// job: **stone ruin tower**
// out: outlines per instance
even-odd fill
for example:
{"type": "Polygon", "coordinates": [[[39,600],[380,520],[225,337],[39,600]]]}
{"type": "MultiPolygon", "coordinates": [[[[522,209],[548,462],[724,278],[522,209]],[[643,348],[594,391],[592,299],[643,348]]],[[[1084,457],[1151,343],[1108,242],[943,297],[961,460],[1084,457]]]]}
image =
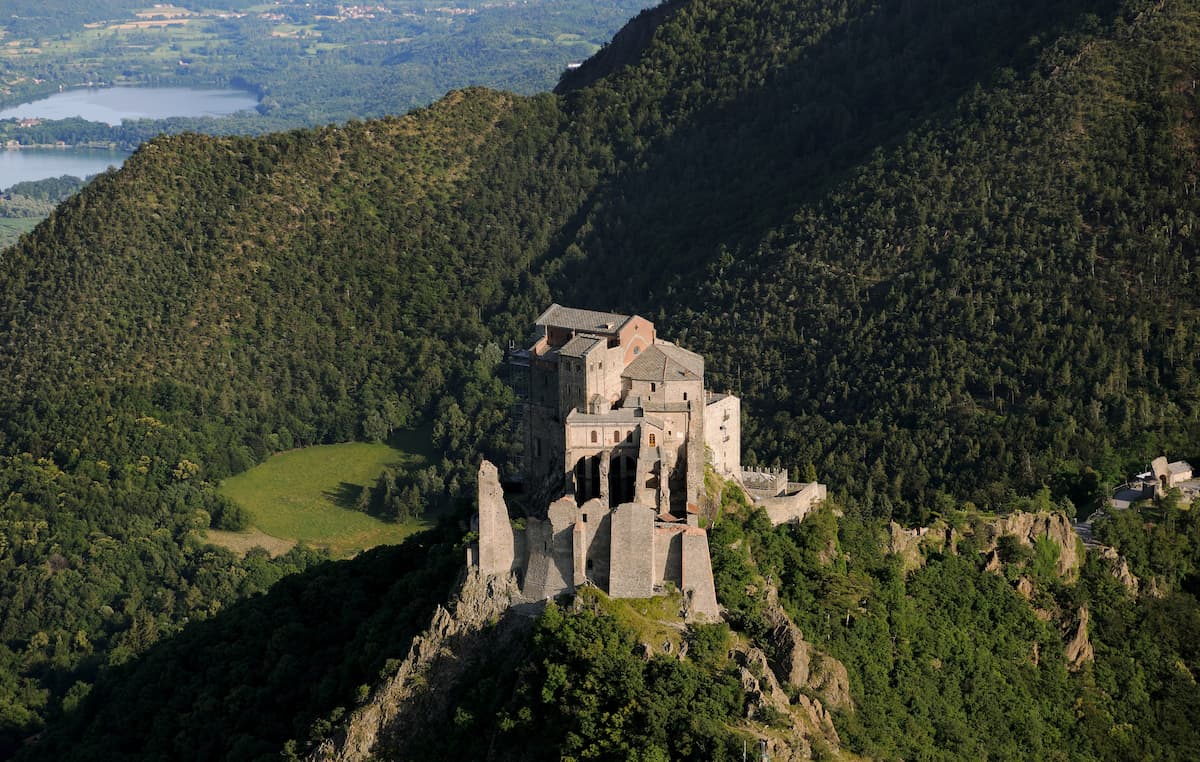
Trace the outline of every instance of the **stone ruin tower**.
{"type": "Polygon", "coordinates": [[[698,510],[706,460],[722,475],[740,477],[740,402],[736,396],[709,393],[704,386],[704,358],[656,336],[654,324],[642,317],[570,308],[554,304],[537,319],[535,339],[529,349],[510,352],[510,364],[521,401],[518,422],[524,442],[521,474],[527,493],[546,510],[529,518],[523,529],[513,528],[494,465],[485,461],[479,471],[478,545],[469,552],[469,563],[487,574],[517,573],[524,597],[535,600],[552,597],[589,582],[617,597],[651,597],[671,583],[685,594],[690,618],[718,619],[706,531],[698,525],[698,510]]]}

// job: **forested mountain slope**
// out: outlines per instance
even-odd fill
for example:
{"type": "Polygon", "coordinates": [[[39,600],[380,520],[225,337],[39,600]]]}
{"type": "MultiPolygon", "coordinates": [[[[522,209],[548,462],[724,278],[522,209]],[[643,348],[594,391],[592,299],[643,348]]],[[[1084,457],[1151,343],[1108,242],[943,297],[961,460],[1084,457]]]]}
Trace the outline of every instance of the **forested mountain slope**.
{"type": "Polygon", "coordinates": [[[192,530],[223,510],[212,483],[281,448],[378,435],[428,416],[447,459],[439,466],[450,494],[466,493],[480,451],[504,456],[507,395],[499,376],[500,347],[524,340],[529,321],[550,301],[646,313],[665,334],[708,356],[712,386],[736,389],[746,401],[748,458],[817,471],[856,515],[918,521],[967,501],[998,510],[1045,484],[1079,503],[1159,450],[1185,456],[1196,431],[1196,89],[1200,20],[1191,4],[1177,1],[880,3],[803,0],[692,0],[643,17],[593,81],[529,99],[470,89],[407,117],[249,139],[178,136],[149,142],[119,172],[99,178],[2,259],[0,354],[4,503],[0,560],[0,739],[7,749],[79,700],[99,674],[173,631],[313,561],[302,552],[284,561],[239,560],[196,543],[192,530]]]}

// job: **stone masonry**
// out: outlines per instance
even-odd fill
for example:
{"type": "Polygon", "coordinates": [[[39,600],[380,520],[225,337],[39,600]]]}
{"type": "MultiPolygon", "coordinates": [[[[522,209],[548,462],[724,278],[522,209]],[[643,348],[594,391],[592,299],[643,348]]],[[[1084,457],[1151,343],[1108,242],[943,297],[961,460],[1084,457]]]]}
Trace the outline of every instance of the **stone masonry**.
{"type": "Polygon", "coordinates": [[[797,521],[825,497],[824,484],[789,484],[786,473],[743,471],[740,462],[740,400],[731,394],[713,394],[704,388],[704,358],[658,337],[653,323],[641,317],[563,307],[555,303],[537,319],[531,347],[510,352],[510,364],[521,401],[519,421],[524,454],[521,479],[534,507],[523,528],[513,528],[495,467],[485,460],[479,471],[478,545],[469,551],[468,563],[486,574],[517,574],[524,597],[537,600],[568,593],[583,584],[593,584],[617,598],[647,598],[673,585],[684,594],[691,619],[719,618],[706,531],[698,525],[706,462],[721,476],[744,482],[748,493],[766,507],[774,522],[797,521]]]}

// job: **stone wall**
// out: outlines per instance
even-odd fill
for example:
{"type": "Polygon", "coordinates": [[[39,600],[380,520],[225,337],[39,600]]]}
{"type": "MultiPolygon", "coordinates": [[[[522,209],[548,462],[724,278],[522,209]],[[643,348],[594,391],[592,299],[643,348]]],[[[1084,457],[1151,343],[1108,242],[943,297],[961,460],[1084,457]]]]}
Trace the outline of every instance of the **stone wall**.
{"type": "Polygon", "coordinates": [[[661,585],[665,582],[670,582],[682,590],[682,558],[683,550],[682,537],[684,526],[660,525],[654,528],[654,553],[655,559],[654,584],[661,585]]]}
{"type": "Polygon", "coordinates": [[[743,469],[740,474],[740,480],[747,493],[754,499],[776,497],[786,493],[788,482],[788,469],[754,467],[743,469]]]}
{"type": "Polygon", "coordinates": [[[485,459],[481,464],[478,473],[479,538],[478,553],[478,563],[481,573],[488,575],[504,575],[513,570],[516,556],[514,534],[504,499],[497,468],[485,459]]]}
{"type": "Polygon", "coordinates": [[[681,534],[682,556],[680,588],[689,599],[688,616],[714,621],[718,621],[720,617],[715,591],[706,532],[696,527],[689,527],[681,534]]]}
{"type": "Polygon", "coordinates": [[[654,568],[654,530],[655,512],[651,507],[634,503],[625,503],[614,509],[611,515],[611,534],[609,594],[613,597],[644,598],[653,596],[654,568]]]}
{"type": "Polygon", "coordinates": [[[764,507],[773,524],[778,525],[785,523],[798,523],[827,498],[827,485],[814,482],[808,484],[790,483],[782,496],[767,498],[756,498],[754,502],[764,507]]]}
{"type": "Polygon", "coordinates": [[[581,523],[587,527],[584,566],[584,573],[586,578],[602,589],[607,590],[610,584],[611,525],[611,512],[599,499],[586,502],[580,509],[581,523]],[[586,521],[582,520],[586,515],[586,521]]]}
{"type": "Polygon", "coordinates": [[[739,475],[741,471],[740,458],[740,399],[732,395],[717,395],[712,403],[706,405],[704,411],[704,443],[711,455],[713,466],[717,473],[727,478],[739,475]]]}
{"type": "Polygon", "coordinates": [[[554,597],[574,590],[574,525],[575,504],[573,499],[568,497],[556,501],[550,505],[547,520],[529,519],[527,523],[526,540],[528,551],[528,563],[523,590],[526,597],[536,600],[554,597]]]}

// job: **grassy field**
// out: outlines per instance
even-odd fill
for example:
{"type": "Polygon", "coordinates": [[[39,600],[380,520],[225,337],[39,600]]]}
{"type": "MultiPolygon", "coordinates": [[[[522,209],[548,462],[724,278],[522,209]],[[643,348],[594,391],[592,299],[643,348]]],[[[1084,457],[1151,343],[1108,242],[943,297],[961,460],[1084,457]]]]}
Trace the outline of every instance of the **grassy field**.
{"type": "MultiPolygon", "coordinates": [[[[384,521],[346,507],[347,496],[356,495],[361,487],[373,484],[385,467],[419,467],[425,464],[428,444],[424,432],[411,432],[393,444],[350,443],[312,447],[278,454],[253,469],[225,480],[220,491],[250,511],[255,529],[283,541],[301,541],[311,546],[328,548],[335,557],[344,557],[374,546],[399,542],[409,535],[427,526],[426,522],[412,521],[403,524],[384,521]]],[[[235,544],[221,534],[211,532],[209,540],[228,546],[235,544]]]]}
{"type": "Polygon", "coordinates": [[[38,217],[36,218],[0,218],[0,250],[14,243],[19,239],[20,235],[33,229],[43,218],[38,217]]]}

